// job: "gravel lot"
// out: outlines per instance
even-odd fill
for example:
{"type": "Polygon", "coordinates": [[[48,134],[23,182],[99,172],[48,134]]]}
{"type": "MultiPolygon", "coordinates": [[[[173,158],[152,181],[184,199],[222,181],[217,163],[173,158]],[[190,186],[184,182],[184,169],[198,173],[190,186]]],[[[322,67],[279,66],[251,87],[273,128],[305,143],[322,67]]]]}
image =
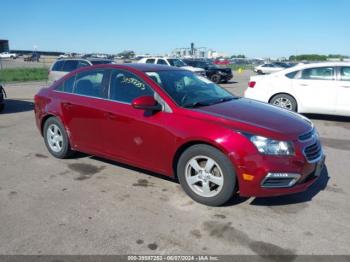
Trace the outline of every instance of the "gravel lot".
{"type": "MultiPolygon", "coordinates": [[[[178,183],[147,172],[95,157],[82,155],[70,160],[59,160],[50,156],[35,125],[32,102],[33,96],[45,82],[6,85],[8,100],[7,109],[0,117],[0,254],[257,254],[261,255],[272,254],[350,254],[350,181],[349,177],[350,163],[350,118],[311,116],[321,135],[327,159],[327,169],[316,183],[305,193],[276,198],[245,199],[241,198],[233,200],[225,207],[213,208],[195,203],[182,191],[178,183]]],[[[236,74],[235,82],[222,86],[241,96],[251,73],[236,74]]]]}

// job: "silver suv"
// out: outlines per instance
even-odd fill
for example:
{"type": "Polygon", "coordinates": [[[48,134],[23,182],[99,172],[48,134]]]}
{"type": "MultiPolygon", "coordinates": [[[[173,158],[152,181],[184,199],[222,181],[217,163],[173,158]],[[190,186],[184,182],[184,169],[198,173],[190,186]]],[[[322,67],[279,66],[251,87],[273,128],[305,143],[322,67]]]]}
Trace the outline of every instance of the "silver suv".
{"type": "Polygon", "coordinates": [[[69,58],[71,59],[60,59],[55,61],[51,66],[49,70],[48,81],[49,84],[51,84],[65,75],[78,68],[100,64],[111,64],[115,62],[112,60],[104,59],[90,58],[92,59],[73,58],[69,58]]]}

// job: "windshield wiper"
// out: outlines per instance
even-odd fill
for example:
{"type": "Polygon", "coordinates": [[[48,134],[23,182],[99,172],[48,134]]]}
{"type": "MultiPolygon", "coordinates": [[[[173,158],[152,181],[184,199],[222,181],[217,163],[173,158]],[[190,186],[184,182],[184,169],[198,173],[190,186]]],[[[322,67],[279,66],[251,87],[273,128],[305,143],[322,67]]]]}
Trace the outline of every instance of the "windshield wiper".
{"type": "Polygon", "coordinates": [[[198,107],[207,106],[224,102],[229,101],[237,98],[235,97],[228,96],[226,97],[221,98],[217,99],[204,101],[198,101],[191,103],[183,105],[183,107],[188,108],[194,108],[198,107]]]}
{"type": "Polygon", "coordinates": [[[183,107],[188,108],[193,108],[207,106],[211,105],[211,103],[210,103],[199,101],[191,103],[187,104],[184,104],[183,107]]]}

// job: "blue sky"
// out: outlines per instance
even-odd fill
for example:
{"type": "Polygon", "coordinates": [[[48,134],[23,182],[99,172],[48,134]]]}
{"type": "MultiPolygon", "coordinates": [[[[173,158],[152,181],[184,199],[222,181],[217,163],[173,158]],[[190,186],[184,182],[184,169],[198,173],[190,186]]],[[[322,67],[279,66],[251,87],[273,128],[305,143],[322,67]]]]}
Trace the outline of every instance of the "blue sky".
{"type": "Polygon", "coordinates": [[[0,39],[9,39],[11,49],[32,49],[35,44],[39,50],[77,52],[96,52],[117,53],[126,49],[135,51],[139,54],[148,52],[154,54],[169,53],[174,47],[188,47],[192,41],[198,46],[203,46],[231,54],[245,54],[251,57],[273,57],[288,56],[292,54],[313,53],[327,54],[332,53],[350,55],[350,0],[219,0],[101,0],[97,1],[85,0],[0,0],[1,19],[0,24],[0,39]]]}

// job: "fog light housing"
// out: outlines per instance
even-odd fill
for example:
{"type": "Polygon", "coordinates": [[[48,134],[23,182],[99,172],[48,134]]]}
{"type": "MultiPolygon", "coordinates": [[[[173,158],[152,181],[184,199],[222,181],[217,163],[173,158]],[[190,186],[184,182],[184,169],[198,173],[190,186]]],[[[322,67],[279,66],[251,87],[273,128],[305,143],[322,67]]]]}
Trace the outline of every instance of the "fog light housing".
{"type": "Polygon", "coordinates": [[[301,175],[296,173],[268,173],[265,177],[261,183],[261,186],[265,188],[286,188],[294,186],[297,182],[300,179],[301,175]]]}

